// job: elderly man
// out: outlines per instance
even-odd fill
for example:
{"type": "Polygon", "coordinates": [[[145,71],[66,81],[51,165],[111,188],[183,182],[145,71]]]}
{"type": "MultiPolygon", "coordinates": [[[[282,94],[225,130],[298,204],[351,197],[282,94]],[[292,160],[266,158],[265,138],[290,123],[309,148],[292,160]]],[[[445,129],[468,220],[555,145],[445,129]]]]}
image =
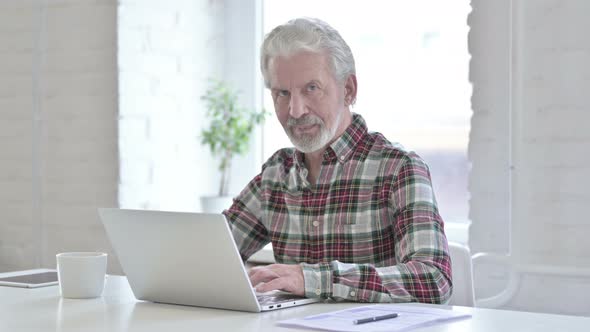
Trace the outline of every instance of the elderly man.
{"type": "Polygon", "coordinates": [[[351,50],[336,30],[318,19],[296,19],[277,27],[266,36],[261,49],[261,68],[265,83],[272,96],[276,114],[295,148],[287,148],[277,151],[262,167],[261,173],[252,180],[224,213],[230,222],[235,241],[244,260],[272,241],[276,263],[250,271],[250,281],[261,292],[279,289],[308,297],[365,302],[410,302],[443,303],[449,299],[452,290],[450,258],[442,220],[438,212],[427,165],[416,154],[389,142],[382,134],[369,132],[363,118],[350,110],[356,99],[357,85],[354,60],[351,50]]]}

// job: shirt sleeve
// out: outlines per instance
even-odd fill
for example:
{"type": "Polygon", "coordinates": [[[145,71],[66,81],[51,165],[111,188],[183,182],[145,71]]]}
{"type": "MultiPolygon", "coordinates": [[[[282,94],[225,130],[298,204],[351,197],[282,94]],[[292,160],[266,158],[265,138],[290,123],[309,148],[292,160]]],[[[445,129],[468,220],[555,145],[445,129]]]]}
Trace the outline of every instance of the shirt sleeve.
{"type": "Polygon", "coordinates": [[[251,256],[263,247],[270,242],[267,230],[262,222],[261,195],[260,191],[261,181],[261,174],[254,178],[234,200],[231,207],[223,212],[227,219],[231,228],[233,237],[241,256],[242,260],[245,261],[251,256]]]}
{"type": "Polygon", "coordinates": [[[334,261],[328,263],[310,264],[302,263],[305,282],[305,293],[307,297],[333,298],[337,300],[346,300],[360,302],[406,302],[445,303],[450,298],[452,290],[451,263],[442,219],[439,215],[431,183],[428,166],[416,155],[410,157],[396,173],[390,190],[391,220],[394,226],[395,254],[398,265],[377,267],[369,264],[351,264],[334,261]]]}

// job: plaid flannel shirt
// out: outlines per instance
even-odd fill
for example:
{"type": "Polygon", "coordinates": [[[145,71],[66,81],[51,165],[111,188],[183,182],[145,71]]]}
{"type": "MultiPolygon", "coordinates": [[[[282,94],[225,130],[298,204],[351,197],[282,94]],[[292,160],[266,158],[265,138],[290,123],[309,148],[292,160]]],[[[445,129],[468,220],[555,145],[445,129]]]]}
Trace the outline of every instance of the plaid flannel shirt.
{"type": "Polygon", "coordinates": [[[408,302],[443,303],[449,299],[452,290],[450,258],[442,220],[438,212],[427,165],[417,155],[387,141],[381,134],[368,132],[364,119],[359,114],[353,114],[353,121],[346,131],[326,149],[316,185],[309,183],[302,153],[292,148],[278,150],[263,166],[261,171],[234,200],[233,205],[224,212],[231,226],[234,239],[244,261],[271,241],[276,263],[300,264],[304,270],[305,296],[364,302],[408,302]]]}

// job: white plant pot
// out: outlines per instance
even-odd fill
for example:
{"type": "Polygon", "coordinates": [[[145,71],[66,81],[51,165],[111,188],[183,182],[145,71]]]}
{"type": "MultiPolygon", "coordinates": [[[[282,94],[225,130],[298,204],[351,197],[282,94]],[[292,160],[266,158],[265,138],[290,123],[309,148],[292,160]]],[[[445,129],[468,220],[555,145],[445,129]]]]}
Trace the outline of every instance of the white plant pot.
{"type": "Polygon", "coordinates": [[[211,196],[207,197],[201,197],[201,208],[202,212],[207,213],[222,213],[226,209],[230,208],[233,202],[232,199],[234,198],[231,196],[211,196]]]}

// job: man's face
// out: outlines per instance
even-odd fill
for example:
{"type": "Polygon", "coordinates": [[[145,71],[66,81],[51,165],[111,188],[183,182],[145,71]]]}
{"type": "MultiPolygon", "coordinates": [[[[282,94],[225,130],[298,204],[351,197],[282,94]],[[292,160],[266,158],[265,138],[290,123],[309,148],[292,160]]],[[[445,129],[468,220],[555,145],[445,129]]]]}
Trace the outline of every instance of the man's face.
{"type": "Polygon", "coordinates": [[[331,143],[337,134],[341,134],[346,129],[344,100],[345,90],[344,84],[338,82],[333,76],[329,58],[324,54],[308,52],[300,52],[287,57],[278,56],[271,59],[269,63],[269,81],[276,114],[291,141],[298,150],[307,153],[316,151],[331,143]]]}

